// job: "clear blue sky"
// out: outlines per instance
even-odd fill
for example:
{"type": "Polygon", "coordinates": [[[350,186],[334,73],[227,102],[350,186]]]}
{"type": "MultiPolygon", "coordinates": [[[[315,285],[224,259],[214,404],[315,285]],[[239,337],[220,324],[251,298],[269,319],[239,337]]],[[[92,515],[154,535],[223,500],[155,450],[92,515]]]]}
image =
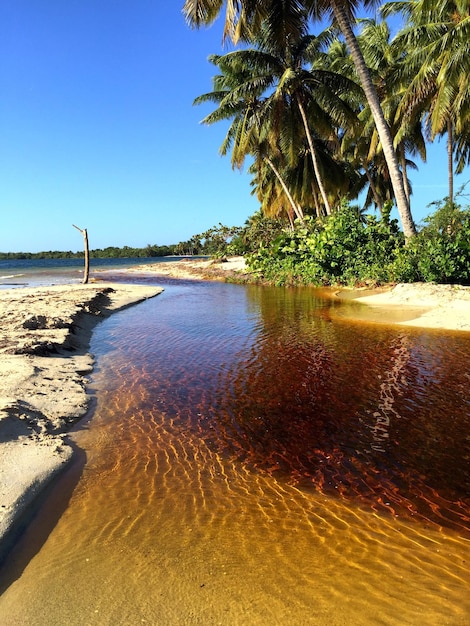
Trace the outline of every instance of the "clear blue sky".
{"type": "MultiPolygon", "coordinates": [[[[83,240],[72,224],[88,229],[91,248],[174,244],[219,223],[241,225],[259,206],[251,195],[248,175],[231,170],[229,158],[221,158],[217,152],[224,136],[223,126],[203,127],[199,122],[212,107],[191,106],[195,97],[210,90],[214,69],[207,61],[208,54],[221,52],[222,23],[196,32],[187,27],[181,12],[183,0],[46,0],[4,0],[0,6],[0,251],[81,250],[83,240]]],[[[418,222],[427,213],[426,204],[447,194],[445,142],[430,148],[428,164],[412,175],[414,189],[413,214],[418,222]]],[[[455,185],[470,179],[469,171],[455,185]]]]}

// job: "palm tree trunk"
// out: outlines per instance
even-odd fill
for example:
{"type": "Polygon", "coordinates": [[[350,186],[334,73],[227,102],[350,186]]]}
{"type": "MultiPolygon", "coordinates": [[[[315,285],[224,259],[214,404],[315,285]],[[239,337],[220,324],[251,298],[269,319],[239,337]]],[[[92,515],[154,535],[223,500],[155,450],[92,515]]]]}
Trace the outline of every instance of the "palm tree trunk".
{"type": "Polygon", "coordinates": [[[310,150],[314,171],[317,179],[317,183],[325,206],[326,214],[331,215],[331,208],[323,184],[318,161],[317,153],[314,147],[305,111],[298,95],[296,98],[303,122],[310,150]]]}
{"type": "Polygon", "coordinates": [[[449,193],[449,202],[453,205],[454,199],[454,190],[453,167],[453,129],[451,120],[447,120],[447,144],[448,166],[448,171],[449,193]]]}
{"type": "Polygon", "coordinates": [[[272,162],[267,156],[265,159],[268,164],[269,165],[279,181],[298,219],[302,222],[304,221],[304,218],[302,210],[295,202],[292,197],[284,181],[279,172],[272,162]]]}
{"type": "Polygon", "coordinates": [[[385,119],[375,87],[356,38],[353,32],[350,21],[343,2],[339,0],[330,0],[337,21],[345,39],[358,74],[378,132],[389,171],[395,199],[405,238],[408,239],[416,234],[416,229],[406,197],[403,180],[399,167],[398,160],[393,145],[393,141],[390,130],[385,119]]]}
{"type": "Polygon", "coordinates": [[[292,212],[289,210],[286,211],[289,220],[290,228],[291,231],[294,231],[294,222],[292,216],[292,212]]]}
{"type": "Polygon", "coordinates": [[[365,163],[364,166],[364,170],[369,183],[370,188],[375,202],[378,208],[381,215],[382,215],[383,207],[382,203],[378,195],[375,184],[369,171],[367,163],[365,163]]]}
{"type": "Polygon", "coordinates": [[[319,219],[322,216],[321,209],[318,198],[317,191],[314,183],[312,179],[312,185],[311,183],[312,190],[312,194],[314,202],[315,207],[316,215],[319,219]]]}
{"type": "Polygon", "coordinates": [[[400,147],[400,152],[401,168],[402,174],[405,193],[407,200],[409,206],[410,204],[410,200],[411,192],[410,188],[407,174],[406,159],[405,150],[403,146],[400,147]]]}

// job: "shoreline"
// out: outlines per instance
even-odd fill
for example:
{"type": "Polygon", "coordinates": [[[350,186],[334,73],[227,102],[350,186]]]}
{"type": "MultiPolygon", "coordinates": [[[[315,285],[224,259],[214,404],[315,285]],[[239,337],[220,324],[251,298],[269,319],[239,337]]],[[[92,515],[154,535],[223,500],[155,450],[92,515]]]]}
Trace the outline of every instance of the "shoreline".
{"type": "Polygon", "coordinates": [[[334,297],[344,301],[352,299],[364,307],[362,316],[359,310],[352,317],[378,323],[446,331],[470,332],[470,287],[458,285],[452,285],[429,283],[400,283],[396,285],[364,290],[334,290],[334,297]]]}
{"type": "MultiPolygon", "coordinates": [[[[453,285],[429,283],[402,283],[375,288],[317,287],[323,295],[346,302],[354,301],[365,308],[357,307],[341,318],[378,323],[451,331],[470,331],[470,286],[453,285]]],[[[246,270],[244,257],[228,257],[226,261],[192,259],[186,256],[179,260],[132,267],[127,271],[166,276],[181,279],[206,280],[220,280],[244,283],[249,281],[250,275],[246,270]]]]}
{"type": "Polygon", "coordinates": [[[127,272],[145,274],[158,275],[181,279],[206,280],[221,280],[228,281],[232,279],[242,282],[251,275],[246,270],[245,260],[242,256],[228,257],[223,260],[205,259],[195,258],[185,256],[176,261],[165,261],[152,264],[137,265],[127,269],[127,272]]]}
{"type": "Polygon", "coordinates": [[[2,318],[2,334],[0,340],[0,440],[1,447],[0,480],[0,562],[15,539],[15,533],[21,520],[36,499],[72,459],[73,449],[65,439],[70,426],[86,414],[91,400],[86,391],[86,376],[93,370],[94,360],[88,349],[92,331],[96,324],[113,313],[157,295],[164,290],[158,287],[105,283],[80,284],[8,289],[0,291],[0,314],[2,318]]]}

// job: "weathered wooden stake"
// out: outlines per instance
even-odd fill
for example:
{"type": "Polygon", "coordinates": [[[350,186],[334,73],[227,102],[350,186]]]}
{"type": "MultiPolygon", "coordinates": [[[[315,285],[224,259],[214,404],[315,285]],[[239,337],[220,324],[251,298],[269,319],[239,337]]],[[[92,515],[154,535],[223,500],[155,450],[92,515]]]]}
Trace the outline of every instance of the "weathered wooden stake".
{"type": "Polygon", "coordinates": [[[80,231],[84,238],[85,265],[83,281],[83,284],[87,284],[89,277],[89,247],[88,240],[87,229],[82,229],[77,226],[73,224],[73,227],[80,231]]]}

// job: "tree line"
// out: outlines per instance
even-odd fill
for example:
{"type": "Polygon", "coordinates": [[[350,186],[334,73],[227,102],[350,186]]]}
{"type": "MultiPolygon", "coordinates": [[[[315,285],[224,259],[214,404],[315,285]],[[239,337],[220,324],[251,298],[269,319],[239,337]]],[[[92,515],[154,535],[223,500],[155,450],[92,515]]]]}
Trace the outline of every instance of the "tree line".
{"type": "MultiPolygon", "coordinates": [[[[90,250],[90,258],[144,258],[170,256],[175,254],[176,245],[149,245],[143,248],[138,248],[126,246],[120,247],[111,246],[103,249],[99,249],[90,250]]],[[[83,258],[83,251],[42,251],[37,253],[25,252],[0,252],[0,260],[48,259],[79,258],[83,258]]]]}
{"type": "MultiPolygon", "coordinates": [[[[190,256],[194,255],[209,256],[222,256],[227,254],[229,244],[244,228],[236,226],[227,226],[220,223],[200,233],[193,235],[190,239],[174,244],[164,245],[149,244],[142,248],[125,246],[121,247],[111,246],[102,249],[98,248],[89,251],[90,258],[149,258],[171,256],[190,256]]],[[[29,252],[0,252],[0,260],[56,259],[71,258],[83,258],[83,250],[81,251],[43,251],[35,253],[29,252]]]]}

